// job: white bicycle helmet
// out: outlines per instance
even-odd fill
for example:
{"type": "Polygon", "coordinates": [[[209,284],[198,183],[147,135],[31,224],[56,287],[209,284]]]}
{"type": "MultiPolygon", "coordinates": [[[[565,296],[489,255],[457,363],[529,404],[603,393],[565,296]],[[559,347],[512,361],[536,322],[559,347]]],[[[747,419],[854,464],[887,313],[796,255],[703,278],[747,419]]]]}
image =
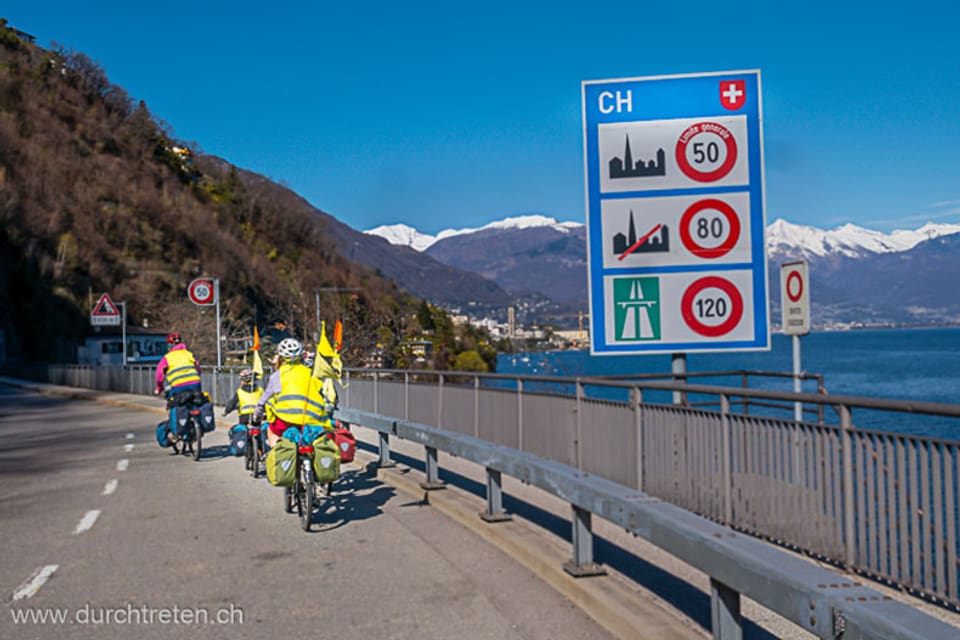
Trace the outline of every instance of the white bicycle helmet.
{"type": "Polygon", "coordinates": [[[281,357],[287,360],[294,360],[300,357],[303,352],[303,346],[298,340],[291,338],[286,338],[279,343],[277,349],[277,354],[281,357]]]}

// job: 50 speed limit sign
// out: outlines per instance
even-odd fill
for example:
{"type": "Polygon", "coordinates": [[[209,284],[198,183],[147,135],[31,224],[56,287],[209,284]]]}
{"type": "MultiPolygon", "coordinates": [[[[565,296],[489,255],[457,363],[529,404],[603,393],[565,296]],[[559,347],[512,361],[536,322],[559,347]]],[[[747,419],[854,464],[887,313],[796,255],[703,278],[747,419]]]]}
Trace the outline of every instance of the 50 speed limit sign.
{"type": "Polygon", "coordinates": [[[215,284],[212,279],[199,278],[192,281],[188,286],[187,290],[189,299],[196,305],[205,306],[213,305],[216,303],[215,284]]]}
{"type": "Polygon", "coordinates": [[[588,255],[592,354],[671,353],[695,351],[760,350],[770,349],[769,291],[766,258],[760,71],[753,70],[593,81],[582,83],[585,183],[587,194],[588,255]]]}

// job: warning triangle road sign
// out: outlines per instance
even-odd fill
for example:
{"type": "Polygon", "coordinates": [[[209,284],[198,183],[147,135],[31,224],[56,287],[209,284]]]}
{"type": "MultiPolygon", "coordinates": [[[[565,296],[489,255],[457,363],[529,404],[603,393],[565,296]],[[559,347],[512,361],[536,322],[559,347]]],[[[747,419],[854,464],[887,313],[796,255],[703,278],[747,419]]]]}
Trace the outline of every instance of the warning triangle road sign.
{"type": "Polygon", "coordinates": [[[117,307],[107,293],[103,293],[94,308],[91,314],[92,316],[105,317],[119,317],[120,313],[117,307]]]}
{"type": "Polygon", "coordinates": [[[90,320],[92,326],[119,326],[121,323],[121,313],[117,306],[112,300],[108,294],[104,293],[99,299],[97,303],[92,310],[90,320]]]}

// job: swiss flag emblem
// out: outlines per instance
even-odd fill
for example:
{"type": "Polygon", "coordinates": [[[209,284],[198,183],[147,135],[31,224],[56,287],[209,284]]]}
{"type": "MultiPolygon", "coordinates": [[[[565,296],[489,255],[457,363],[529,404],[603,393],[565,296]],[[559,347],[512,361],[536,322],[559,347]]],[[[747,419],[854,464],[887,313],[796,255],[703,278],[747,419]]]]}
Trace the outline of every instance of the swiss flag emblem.
{"type": "Polygon", "coordinates": [[[720,82],[719,87],[721,104],[728,110],[734,111],[742,108],[746,101],[745,80],[725,80],[720,82]]]}

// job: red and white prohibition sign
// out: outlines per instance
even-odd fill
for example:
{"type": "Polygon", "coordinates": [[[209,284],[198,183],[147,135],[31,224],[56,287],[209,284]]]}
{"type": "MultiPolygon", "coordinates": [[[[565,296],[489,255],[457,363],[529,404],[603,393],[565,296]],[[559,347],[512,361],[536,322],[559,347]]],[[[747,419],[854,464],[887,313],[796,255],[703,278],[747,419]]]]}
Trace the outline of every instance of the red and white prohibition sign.
{"type": "Polygon", "coordinates": [[[695,332],[706,337],[719,337],[731,332],[741,321],[744,309],[743,298],[736,286],[724,278],[717,276],[706,276],[692,283],[683,294],[681,301],[681,314],[687,326],[695,332]]]}
{"type": "Polygon", "coordinates": [[[785,288],[787,297],[791,302],[795,303],[799,302],[803,294],[804,288],[804,284],[802,274],[797,270],[793,270],[787,275],[785,288]]]}
{"type": "Polygon", "coordinates": [[[675,153],[677,163],[682,172],[689,178],[696,181],[706,183],[718,181],[728,175],[736,163],[738,152],[738,148],[734,135],[724,126],[716,122],[704,121],[692,125],[683,132],[677,142],[675,153]]]}
{"type": "Polygon", "coordinates": [[[188,296],[194,304],[202,306],[207,306],[215,304],[215,289],[213,280],[202,278],[192,280],[188,287],[188,296]]]}

